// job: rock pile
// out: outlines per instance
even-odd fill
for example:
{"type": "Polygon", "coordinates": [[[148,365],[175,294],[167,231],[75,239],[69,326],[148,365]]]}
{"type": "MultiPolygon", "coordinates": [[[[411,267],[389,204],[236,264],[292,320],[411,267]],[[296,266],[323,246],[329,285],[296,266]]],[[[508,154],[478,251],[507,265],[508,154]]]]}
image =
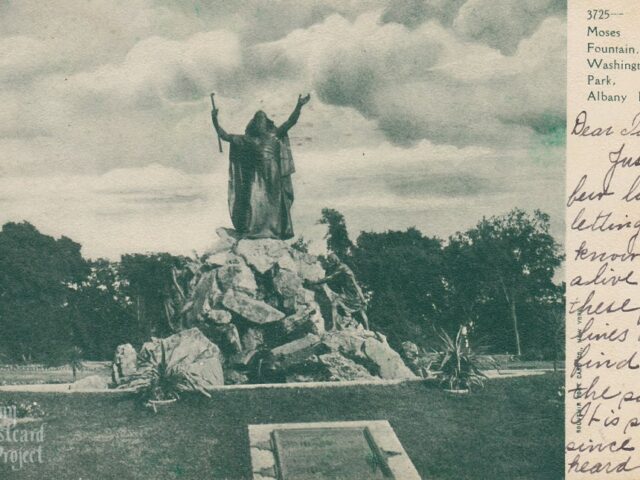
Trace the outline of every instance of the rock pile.
{"type": "Polygon", "coordinates": [[[348,317],[338,321],[331,303],[334,295],[326,286],[320,287],[312,285],[327,275],[317,257],[293,248],[284,241],[273,239],[236,239],[233,230],[218,229],[219,242],[207,251],[196,268],[192,268],[195,274],[186,293],[186,301],[177,312],[173,323],[184,329],[198,328],[220,349],[225,383],[248,383],[306,381],[331,381],[369,379],[403,379],[415,377],[381,334],[366,330],[348,317]]]}

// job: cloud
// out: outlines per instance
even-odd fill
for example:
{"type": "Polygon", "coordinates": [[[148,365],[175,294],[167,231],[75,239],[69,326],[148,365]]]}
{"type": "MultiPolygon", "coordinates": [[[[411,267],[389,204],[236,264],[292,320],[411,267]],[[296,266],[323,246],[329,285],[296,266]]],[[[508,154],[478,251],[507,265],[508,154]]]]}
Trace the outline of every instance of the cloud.
{"type": "Polygon", "coordinates": [[[221,175],[192,175],[159,165],[151,165],[146,167],[114,170],[104,175],[64,175],[49,177],[0,177],[0,188],[5,198],[0,201],[0,222],[27,219],[46,233],[69,236],[83,245],[83,254],[92,257],[104,256],[115,258],[122,252],[165,251],[189,254],[192,249],[204,249],[212,242],[215,228],[229,224],[226,212],[226,178],[221,175]]]}
{"type": "Polygon", "coordinates": [[[464,41],[453,31],[435,22],[428,22],[412,29],[396,23],[381,24],[378,13],[362,14],[354,22],[337,15],[307,29],[294,31],[281,40],[259,45],[253,48],[254,55],[264,61],[263,72],[278,77],[282,71],[294,71],[311,83],[323,101],[330,104],[355,108],[367,118],[374,119],[392,141],[407,145],[425,138],[436,142],[460,145],[484,144],[488,145],[505,144],[516,145],[530,142],[532,135],[545,131],[545,121],[549,119],[555,126],[564,115],[564,89],[556,87],[565,83],[565,23],[554,16],[541,22],[533,35],[520,41],[513,55],[506,55],[491,47],[464,41]]]}
{"type": "MultiPolygon", "coordinates": [[[[195,172],[208,171],[212,164],[212,132],[209,117],[208,92],[216,90],[222,118],[229,129],[240,133],[255,110],[264,108],[278,123],[287,117],[299,92],[314,91],[315,95],[294,133],[298,145],[321,150],[350,145],[379,143],[385,137],[405,147],[426,138],[436,143],[460,145],[521,145],[531,141],[532,135],[558,130],[564,115],[564,76],[564,23],[557,17],[546,18],[530,38],[522,40],[514,54],[507,56],[489,46],[462,41],[455,31],[431,20],[410,29],[399,23],[381,23],[381,9],[360,13],[380,3],[316,1],[313,8],[282,1],[264,7],[272,13],[260,17],[255,9],[184,3],[166,2],[161,5],[136,0],[141,13],[125,10],[137,26],[121,25],[128,40],[115,44],[111,61],[72,72],[39,73],[31,82],[3,90],[0,99],[6,107],[0,113],[0,150],[11,153],[11,158],[4,163],[2,171],[19,175],[55,171],[103,172],[116,167],[145,165],[153,162],[195,172]],[[286,28],[307,24],[307,19],[324,19],[307,27],[294,29],[277,41],[254,44],[246,37],[246,27],[264,21],[290,7],[301,17],[286,28]],[[228,28],[184,34],[195,28],[237,17],[238,22],[227,22],[228,28]],[[143,36],[136,41],[130,39],[137,29],[143,36]],[[160,30],[168,30],[172,35],[158,36],[160,30]],[[175,25],[169,22],[175,10],[175,25]]],[[[94,14],[104,12],[104,25],[96,25],[96,38],[86,42],[104,42],[105,29],[121,24],[124,13],[117,13],[104,2],[96,2],[94,14]]],[[[60,57],[78,67],[79,46],[75,44],[71,52],[60,57]]],[[[89,25],[71,27],[84,42],[89,25]]],[[[59,17],[68,18],[74,10],[61,7],[59,17]]],[[[51,24],[58,28],[60,18],[47,10],[53,18],[51,24]]]]}
{"type": "Polygon", "coordinates": [[[373,147],[335,150],[329,158],[313,152],[298,155],[297,171],[294,181],[297,201],[294,205],[295,223],[304,234],[308,231],[321,235],[313,226],[323,206],[339,209],[345,215],[353,238],[361,231],[400,229],[416,226],[428,235],[435,235],[445,238],[457,231],[473,226],[483,216],[502,214],[517,206],[530,210],[538,208],[551,214],[553,235],[560,239],[564,236],[562,187],[564,151],[562,146],[545,149],[542,158],[534,158],[529,150],[496,150],[483,147],[457,147],[433,144],[422,140],[411,148],[405,148],[386,143],[373,147]]]}
{"type": "Polygon", "coordinates": [[[30,36],[22,35],[17,35],[8,37],[0,38],[0,82],[7,82],[9,81],[20,82],[27,80],[32,76],[37,73],[45,71],[55,67],[64,61],[61,57],[56,55],[56,48],[51,44],[30,36]]]}
{"type": "Polygon", "coordinates": [[[467,0],[397,0],[388,4],[381,18],[384,23],[399,23],[411,28],[416,27],[429,20],[436,20],[446,26],[450,26],[455,18],[460,7],[467,0]]]}
{"type": "Polygon", "coordinates": [[[242,63],[239,41],[236,35],[227,31],[199,32],[183,41],[170,40],[158,37],[153,37],[142,40],[131,49],[121,63],[104,65],[92,71],[79,73],[70,77],[66,88],[75,91],[77,95],[84,95],[87,101],[98,102],[116,99],[123,103],[143,108],[151,108],[163,101],[178,102],[200,101],[223,76],[229,74],[242,63]]]}
{"type": "Polygon", "coordinates": [[[512,54],[517,48],[520,41],[530,36],[549,15],[563,15],[566,11],[566,0],[468,0],[460,9],[453,23],[453,27],[463,38],[480,42],[497,49],[506,54],[512,54]]]}
{"type": "MultiPolygon", "coordinates": [[[[404,229],[415,225],[428,235],[444,237],[474,224],[483,216],[503,213],[518,205],[527,209],[540,208],[552,214],[554,236],[563,237],[562,189],[549,189],[554,181],[562,177],[562,147],[549,150],[544,158],[554,157],[554,161],[547,163],[533,162],[527,151],[500,151],[484,148],[443,146],[423,141],[408,149],[385,143],[375,146],[334,149],[331,154],[301,149],[295,152],[297,172],[293,178],[296,198],[293,210],[295,233],[321,242],[324,229],[315,224],[323,207],[336,208],[345,214],[353,237],[363,230],[404,229]]],[[[0,222],[28,220],[47,233],[55,235],[65,234],[84,245],[83,254],[92,257],[105,256],[116,258],[122,252],[159,251],[188,254],[194,249],[201,251],[215,240],[214,229],[219,226],[231,226],[227,209],[227,172],[225,163],[213,174],[192,174],[176,169],[154,164],[143,167],[115,169],[102,175],[64,175],[45,177],[0,177],[0,222]]]]}
{"type": "Polygon", "coordinates": [[[495,48],[505,55],[512,55],[516,50],[520,41],[530,36],[548,16],[564,17],[566,13],[566,0],[398,0],[388,4],[381,17],[382,23],[398,23],[411,28],[416,28],[430,21],[436,21],[446,27],[451,27],[462,39],[479,43],[495,48]]]}
{"type": "Polygon", "coordinates": [[[205,2],[194,0],[164,0],[161,4],[188,16],[196,16],[203,25],[232,28],[240,34],[248,45],[275,40],[284,36],[296,29],[306,29],[334,14],[350,19],[368,11],[382,9],[388,4],[388,0],[280,0],[276,1],[248,0],[241,2],[231,2],[223,0],[216,0],[205,2]]]}

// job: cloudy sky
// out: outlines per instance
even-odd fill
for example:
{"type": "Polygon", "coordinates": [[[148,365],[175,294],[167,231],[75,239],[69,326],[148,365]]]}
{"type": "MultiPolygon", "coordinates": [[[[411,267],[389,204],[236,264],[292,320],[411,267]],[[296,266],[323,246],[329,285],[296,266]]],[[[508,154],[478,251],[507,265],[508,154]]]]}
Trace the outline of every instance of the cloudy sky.
{"type": "Polygon", "coordinates": [[[0,222],[28,220],[46,234],[69,236],[82,244],[85,256],[115,258],[123,252],[163,250],[178,253],[201,251],[214,241],[216,226],[230,226],[226,205],[227,153],[219,154],[210,118],[209,92],[216,92],[221,122],[228,131],[241,133],[254,112],[262,108],[278,123],[286,119],[299,93],[311,92],[312,97],[291,137],[296,163],[294,217],[295,232],[320,243],[324,228],[315,223],[324,205],[344,212],[353,237],[361,230],[403,229],[412,226],[442,238],[473,225],[484,215],[501,214],[516,206],[530,210],[540,208],[552,215],[554,233],[561,238],[563,213],[566,32],[564,0],[250,0],[246,1],[162,0],[11,0],[0,3],[0,222]]]}

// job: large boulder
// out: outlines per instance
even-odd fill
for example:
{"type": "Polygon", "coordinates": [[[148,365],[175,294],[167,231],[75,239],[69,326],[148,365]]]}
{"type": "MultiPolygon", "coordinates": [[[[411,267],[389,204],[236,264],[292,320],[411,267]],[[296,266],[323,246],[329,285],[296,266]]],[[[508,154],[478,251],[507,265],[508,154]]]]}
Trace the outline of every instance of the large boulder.
{"type": "Polygon", "coordinates": [[[282,320],[282,328],[288,336],[305,335],[309,333],[320,335],[324,333],[325,329],[324,319],[320,313],[319,307],[317,306],[310,306],[297,311],[293,314],[286,317],[282,320]]]}
{"type": "Polygon", "coordinates": [[[352,359],[366,367],[372,374],[384,379],[411,379],[416,377],[404,363],[400,355],[388,345],[386,338],[379,333],[358,328],[350,328],[344,330],[328,332],[322,337],[322,343],[332,351],[352,359]]]}
{"type": "Polygon", "coordinates": [[[313,282],[318,281],[324,278],[326,274],[322,266],[316,257],[310,254],[291,249],[290,253],[296,266],[295,271],[305,280],[313,282]]]}
{"type": "Polygon", "coordinates": [[[243,258],[247,264],[261,274],[263,274],[269,270],[283,258],[289,254],[289,247],[284,241],[275,239],[257,239],[253,240],[247,239],[239,241],[235,247],[235,252],[243,258]]]}
{"type": "Polygon", "coordinates": [[[233,257],[234,263],[228,263],[216,270],[218,284],[223,292],[227,292],[231,290],[245,293],[255,298],[258,287],[252,271],[239,257],[233,257]]]}
{"type": "Polygon", "coordinates": [[[228,323],[226,324],[214,325],[211,329],[211,334],[217,344],[223,347],[223,353],[230,354],[238,353],[242,351],[242,346],[238,330],[235,324],[228,323]]]}
{"type": "Polygon", "coordinates": [[[247,375],[243,373],[233,369],[225,369],[225,383],[233,385],[241,384],[245,384],[249,382],[249,379],[247,375]]]}
{"type": "Polygon", "coordinates": [[[228,263],[232,263],[234,259],[233,253],[229,250],[223,250],[218,252],[212,253],[206,256],[204,262],[208,265],[216,267],[222,266],[228,263]]]}
{"type": "Polygon", "coordinates": [[[280,373],[287,378],[309,377],[319,380],[329,378],[346,380],[369,379],[375,378],[400,380],[417,378],[404,363],[400,355],[389,346],[384,336],[360,327],[328,332],[321,335],[308,334],[304,337],[271,350],[269,366],[271,371],[280,373]],[[289,375],[293,371],[295,375],[289,375]]]}
{"type": "Polygon", "coordinates": [[[203,262],[210,265],[216,265],[220,266],[225,264],[230,253],[237,242],[237,235],[233,230],[221,227],[215,230],[218,237],[218,241],[206,249],[202,257],[203,262]]]}
{"type": "Polygon", "coordinates": [[[345,330],[334,330],[326,333],[322,338],[323,344],[327,346],[329,350],[340,353],[351,358],[365,358],[363,351],[364,340],[369,337],[375,337],[376,333],[371,331],[367,331],[363,329],[349,329],[345,330]]]}
{"type": "Polygon", "coordinates": [[[285,269],[279,269],[273,276],[273,286],[280,299],[281,304],[284,309],[292,312],[296,310],[297,305],[305,300],[305,291],[302,278],[296,273],[285,269]]]}
{"type": "Polygon", "coordinates": [[[321,346],[319,335],[309,334],[304,337],[277,347],[271,350],[270,355],[270,365],[273,370],[285,369],[289,367],[303,362],[311,356],[315,354],[321,346]]]}
{"type": "Polygon", "coordinates": [[[209,316],[211,311],[217,306],[222,298],[222,292],[218,286],[215,271],[209,271],[201,274],[194,288],[191,296],[189,300],[182,309],[182,313],[186,321],[186,325],[193,326],[206,321],[209,316]]]}
{"type": "Polygon", "coordinates": [[[161,341],[164,345],[167,368],[174,369],[198,378],[199,384],[206,389],[220,385],[224,385],[224,377],[222,365],[222,357],[219,347],[213,343],[197,328],[192,328],[172,335],[162,340],[155,338],[143,345],[140,356],[147,361],[147,367],[151,366],[162,358],[162,350],[161,341]]]}
{"type": "Polygon", "coordinates": [[[377,375],[383,379],[411,379],[417,377],[404,363],[400,355],[385,342],[382,342],[374,338],[368,338],[364,340],[363,348],[363,352],[366,358],[374,364],[377,368],[377,375]]]}
{"type": "Polygon", "coordinates": [[[229,324],[232,320],[232,316],[229,311],[225,310],[213,309],[215,310],[209,310],[206,317],[209,321],[211,323],[215,325],[229,324]]]}
{"type": "Polygon", "coordinates": [[[228,310],[251,322],[258,324],[266,324],[278,321],[284,318],[285,314],[266,303],[262,301],[254,299],[247,295],[237,291],[229,290],[224,297],[222,303],[228,310]]]}
{"type": "Polygon", "coordinates": [[[374,380],[378,377],[373,376],[365,367],[335,352],[323,354],[318,356],[319,363],[323,366],[326,371],[326,379],[330,381],[343,381],[366,380],[374,380]]]}

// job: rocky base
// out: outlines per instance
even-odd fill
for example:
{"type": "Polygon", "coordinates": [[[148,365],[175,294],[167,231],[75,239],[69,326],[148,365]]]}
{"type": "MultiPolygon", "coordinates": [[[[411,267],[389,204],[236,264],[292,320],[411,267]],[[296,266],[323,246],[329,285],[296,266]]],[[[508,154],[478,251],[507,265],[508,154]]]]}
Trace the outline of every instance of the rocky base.
{"type": "MultiPolygon", "coordinates": [[[[207,356],[221,363],[223,376],[217,366],[208,378],[215,384],[266,383],[277,382],[328,381],[415,378],[414,374],[404,363],[400,355],[391,348],[383,335],[365,329],[350,318],[332,318],[336,311],[331,308],[332,294],[326,287],[315,287],[310,283],[323,279],[326,274],[317,257],[294,249],[285,242],[274,239],[236,239],[233,230],[218,229],[219,242],[207,251],[199,263],[192,268],[194,275],[190,282],[185,301],[172,321],[177,330],[199,329],[219,352],[207,356]]],[[[174,345],[177,334],[169,338],[171,347],[187,352],[191,350],[174,345]]],[[[192,355],[195,362],[203,357],[192,355]]],[[[198,335],[189,333],[185,339],[198,335]]]]}

